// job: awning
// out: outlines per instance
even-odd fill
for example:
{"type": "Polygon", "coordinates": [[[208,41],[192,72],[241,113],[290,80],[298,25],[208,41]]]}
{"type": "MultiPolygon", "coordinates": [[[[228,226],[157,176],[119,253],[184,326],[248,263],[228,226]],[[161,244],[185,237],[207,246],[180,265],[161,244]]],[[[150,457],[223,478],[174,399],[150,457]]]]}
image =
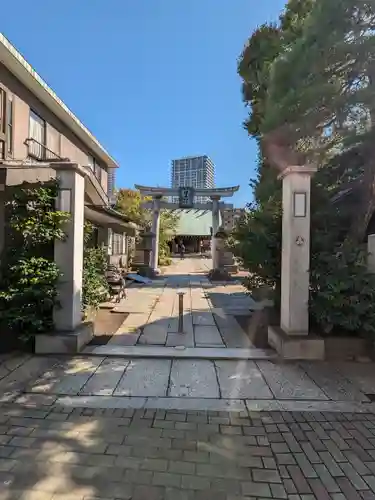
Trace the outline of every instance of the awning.
{"type": "Polygon", "coordinates": [[[107,227],[118,233],[125,233],[130,236],[135,236],[139,230],[139,226],[133,223],[128,221],[126,217],[114,210],[109,207],[98,207],[90,205],[85,205],[84,214],[85,218],[94,224],[99,225],[103,227],[107,227]]]}

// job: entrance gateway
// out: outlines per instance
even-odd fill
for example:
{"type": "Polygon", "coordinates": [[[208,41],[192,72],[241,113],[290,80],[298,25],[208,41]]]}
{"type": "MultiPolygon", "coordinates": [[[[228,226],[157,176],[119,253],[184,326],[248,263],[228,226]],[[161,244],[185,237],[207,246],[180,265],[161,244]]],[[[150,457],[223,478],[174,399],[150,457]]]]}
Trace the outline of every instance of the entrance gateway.
{"type": "Polygon", "coordinates": [[[187,186],[176,188],[152,187],[135,185],[135,188],[140,192],[142,196],[152,197],[152,201],[144,203],[142,207],[153,210],[152,227],[152,246],[150,266],[153,271],[157,273],[158,267],[159,241],[160,213],[161,209],[177,210],[178,208],[183,209],[192,209],[212,211],[212,236],[211,245],[213,269],[218,269],[218,258],[216,250],[216,235],[219,229],[220,220],[219,213],[224,204],[220,200],[223,198],[232,197],[234,193],[238,191],[239,186],[228,187],[224,188],[215,188],[197,189],[187,186]],[[195,203],[194,201],[197,196],[211,199],[206,203],[195,203]],[[179,203],[167,202],[166,199],[174,199],[178,197],[179,203]]]}

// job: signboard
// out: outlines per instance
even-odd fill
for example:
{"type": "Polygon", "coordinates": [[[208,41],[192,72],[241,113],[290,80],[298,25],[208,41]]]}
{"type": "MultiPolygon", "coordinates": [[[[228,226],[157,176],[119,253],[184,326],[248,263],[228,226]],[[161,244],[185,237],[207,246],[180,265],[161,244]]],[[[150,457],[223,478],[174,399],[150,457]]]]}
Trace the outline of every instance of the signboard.
{"type": "Polygon", "coordinates": [[[194,188],[192,187],[180,187],[179,190],[179,208],[182,208],[189,209],[194,207],[194,188]]]}

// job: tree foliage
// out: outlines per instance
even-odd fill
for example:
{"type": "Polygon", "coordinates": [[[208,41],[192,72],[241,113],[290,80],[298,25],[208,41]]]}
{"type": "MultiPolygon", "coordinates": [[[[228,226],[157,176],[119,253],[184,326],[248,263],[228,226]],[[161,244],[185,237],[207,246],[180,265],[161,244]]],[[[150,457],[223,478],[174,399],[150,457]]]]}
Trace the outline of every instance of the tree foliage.
{"type": "Polygon", "coordinates": [[[304,152],[307,160],[317,161],[319,165],[343,153],[354,146],[363,159],[363,168],[357,175],[364,174],[362,201],[357,210],[357,216],[353,219],[349,236],[359,242],[363,240],[367,226],[375,208],[375,150],[374,137],[375,85],[375,6],[373,2],[362,0],[316,0],[304,22],[300,35],[274,62],[270,71],[266,108],[261,127],[263,133],[272,132],[287,124],[288,140],[291,146],[304,152]]]}
{"type": "Polygon", "coordinates": [[[82,294],[82,302],[83,310],[85,311],[91,308],[97,309],[101,303],[105,301],[109,293],[109,289],[105,274],[107,267],[107,259],[106,250],[103,246],[98,248],[93,247],[89,244],[94,228],[90,222],[85,222],[84,231],[83,267],[82,294]]]}
{"type": "Polygon", "coordinates": [[[361,247],[366,227],[375,209],[375,148],[373,123],[375,60],[375,18],[373,2],[362,0],[289,0],[277,23],[261,26],[253,33],[239,60],[238,71],[243,80],[243,99],[250,109],[249,116],[244,125],[250,136],[258,142],[259,152],[256,177],[251,183],[255,200],[249,207],[247,218],[237,232],[235,249],[250,272],[249,289],[263,285],[271,286],[275,292],[276,302],[279,302],[281,258],[281,183],[277,180],[278,170],[297,162],[317,162],[319,170],[313,181],[311,215],[311,279],[310,308],[312,320],[328,333],[340,329],[374,331],[375,314],[372,307],[364,308],[357,303],[367,304],[375,298],[375,278],[367,272],[363,259],[364,253],[361,247]],[[361,202],[355,209],[345,204],[332,204],[332,197],[349,183],[357,180],[362,187],[361,202]]]}
{"type": "Polygon", "coordinates": [[[4,249],[1,260],[0,313],[1,326],[24,338],[37,333],[53,330],[53,309],[58,306],[57,284],[61,274],[54,260],[54,253],[53,248],[55,240],[62,240],[66,237],[62,227],[69,218],[69,214],[55,210],[55,201],[58,191],[58,184],[53,181],[34,185],[23,185],[12,188],[7,186],[5,203],[6,235],[4,249]]]}
{"type": "MultiPolygon", "coordinates": [[[[116,200],[116,209],[144,228],[150,230],[152,222],[152,210],[145,209],[142,205],[152,199],[149,197],[143,197],[139,191],[125,188],[118,189],[116,200]]],[[[168,242],[174,238],[179,219],[178,215],[171,211],[162,209],[160,213],[159,246],[159,265],[165,265],[170,263],[170,252],[168,242]]]]}
{"type": "Polygon", "coordinates": [[[142,203],[149,200],[141,195],[139,191],[126,188],[120,188],[116,193],[116,209],[120,212],[127,216],[130,220],[136,223],[141,225],[145,225],[149,221],[149,217],[147,212],[142,207],[142,203]]]}

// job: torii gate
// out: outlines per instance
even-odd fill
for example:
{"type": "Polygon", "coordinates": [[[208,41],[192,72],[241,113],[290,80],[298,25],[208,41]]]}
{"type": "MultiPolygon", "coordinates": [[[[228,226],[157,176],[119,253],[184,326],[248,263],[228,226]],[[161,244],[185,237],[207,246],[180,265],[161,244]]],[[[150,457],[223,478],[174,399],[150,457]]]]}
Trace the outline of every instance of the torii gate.
{"type": "Polygon", "coordinates": [[[220,198],[232,197],[234,193],[238,191],[239,186],[223,188],[218,188],[196,189],[192,187],[169,188],[135,185],[135,189],[139,190],[142,196],[152,197],[152,201],[146,202],[142,207],[153,210],[152,229],[153,236],[150,267],[154,272],[158,271],[159,238],[160,212],[161,209],[169,209],[173,210],[179,208],[183,209],[212,210],[212,242],[211,247],[212,253],[213,269],[217,269],[218,263],[216,248],[216,234],[219,229],[219,213],[221,205],[220,198]],[[195,196],[210,198],[211,201],[206,203],[194,203],[195,196]],[[162,198],[175,198],[179,197],[179,204],[163,201],[162,198]]]}

